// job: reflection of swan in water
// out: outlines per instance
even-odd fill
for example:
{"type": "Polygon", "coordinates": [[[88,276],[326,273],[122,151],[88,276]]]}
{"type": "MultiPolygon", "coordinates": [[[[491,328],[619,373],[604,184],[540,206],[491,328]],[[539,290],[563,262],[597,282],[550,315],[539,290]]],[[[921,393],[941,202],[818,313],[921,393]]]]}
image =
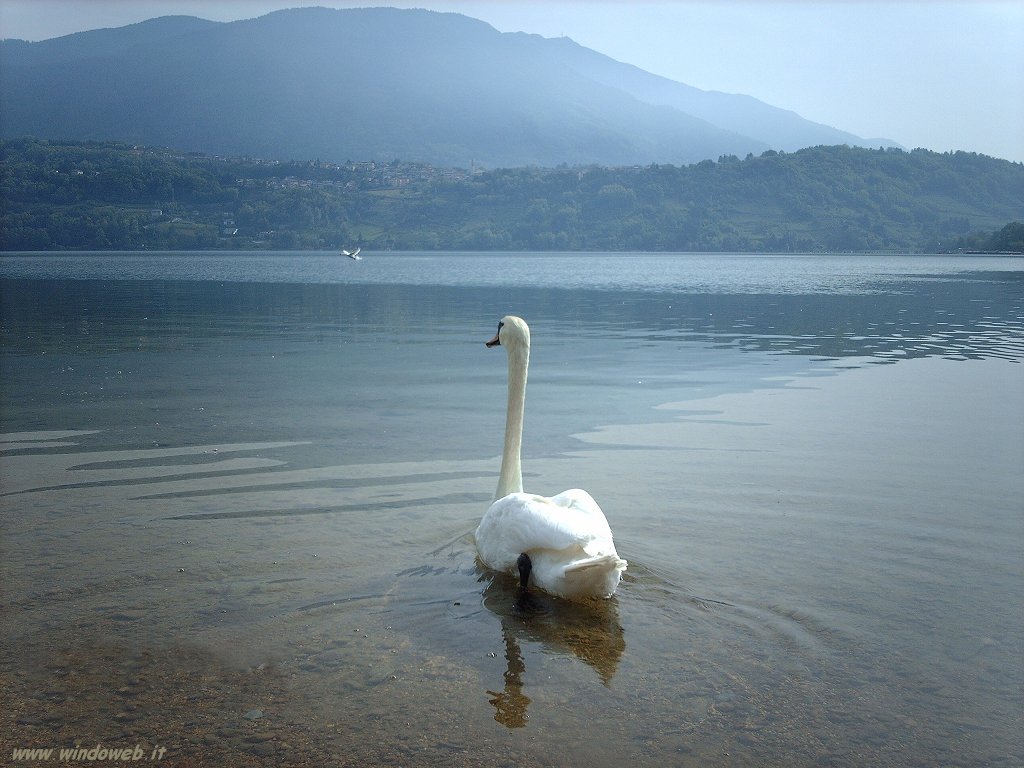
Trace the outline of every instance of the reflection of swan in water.
{"type": "Polygon", "coordinates": [[[527,716],[527,710],[531,700],[522,691],[523,686],[522,675],[526,670],[517,641],[511,632],[503,631],[505,645],[506,671],[504,675],[504,688],[502,692],[486,691],[493,697],[489,701],[496,709],[494,719],[509,728],[525,727],[527,716]]]}
{"type": "Polygon", "coordinates": [[[549,498],[523,492],[520,454],[530,347],[530,330],[521,318],[506,315],[498,325],[498,333],[486,346],[505,346],[508,357],[508,395],[504,447],[496,499],[484,516],[474,536],[481,562],[493,570],[514,573],[519,570],[524,586],[530,578],[541,589],[568,599],[605,598],[613,595],[627,564],[617,555],[608,523],[599,506],[585,490],[573,489],[549,498]]]}
{"type": "Polygon", "coordinates": [[[483,605],[500,618],[505,650],[506,667],[503,691],[487,691],[490,703],[496,708],[494,719],[509,728],[525,727],[530,699],[524,692],[524,679],[527,669],[520,647],[522,643],[539,643],[548,651],[576,657],[595,670],[605,686],[609,685],[625,649],[623,630],[618,620],[617,605],[614,600],[577,603],[522,590],[514,580],[499,574],[494,576],[483,592],[483,605]]]}

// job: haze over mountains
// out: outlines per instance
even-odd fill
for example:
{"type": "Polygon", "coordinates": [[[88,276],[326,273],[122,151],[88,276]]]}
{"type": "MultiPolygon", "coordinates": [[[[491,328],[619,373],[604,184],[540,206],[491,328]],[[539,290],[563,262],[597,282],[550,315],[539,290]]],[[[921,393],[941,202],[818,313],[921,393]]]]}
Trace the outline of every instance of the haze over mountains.
{"type": "Polygon", "coordinates": [[[567,38],[549,39],[521,33],[500,33],[485,23],[456,14],[382,8],[342,10],[303,8],[277,12],[255,19],[222,24],[191,17],[164,17],[121,28],[97,30],[34,43],[15,40],[0,41],[0,135],[83,140],[114,140],[212,153],[287,159],[360,160],[413,160],[451,166],[514,166],[687,164],[724,155],[756,155],[768,149],[790,151],[812,145],[894,146],[884,139],[867,139],[810,121],[747,96],[704,91],[654,75],[582,47],[567,38]]]}

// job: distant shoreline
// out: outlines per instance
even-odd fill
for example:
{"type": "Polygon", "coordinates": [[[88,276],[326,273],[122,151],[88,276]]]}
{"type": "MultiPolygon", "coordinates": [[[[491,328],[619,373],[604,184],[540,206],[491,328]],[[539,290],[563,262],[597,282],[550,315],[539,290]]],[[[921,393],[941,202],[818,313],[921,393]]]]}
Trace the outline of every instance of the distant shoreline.
{"type": "MultiPolygon", "coordinates": [[[[890,250],[777,252],[761,251],[653,251],[643,250],[621,251],[602,250],[582,251],[540,251],[461,249],[398,249],[383,251],[363,250],[366,255],[418,255],[422,254],[467,256],[478,255],[511,255],[550,256],[589,255],[601,257],[658,255],[665,256],[714,256],[718,257],[739,256],[808,257],[835,256],[888,256],[900,258],[907,257],[947,256],[962,257],[980,256],[989,257],[1024,257],[1024,251],[913,251],[890,250]]],[[[148,255],[189,254],[258,254],[262,253],[339,255],[332,249],[286,249],[264,248],[161,249],[75,249],[71,248],[59,250],[0,250],[0,257],[117,254],[148,255]]]]}

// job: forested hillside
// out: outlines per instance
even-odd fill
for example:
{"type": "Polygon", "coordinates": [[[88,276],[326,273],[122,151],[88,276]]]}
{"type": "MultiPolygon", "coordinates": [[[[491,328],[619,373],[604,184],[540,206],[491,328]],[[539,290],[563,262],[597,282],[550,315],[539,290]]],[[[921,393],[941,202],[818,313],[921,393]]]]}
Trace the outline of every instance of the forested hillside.
{"type": "Polygon", "coordinates": [[[19,139],[0,143],[0,248],[5,250],[262,248],[327,249],[360,245],[369,249],[744,251],[784,252],[885,250],[946,251],[961,249],[1012,250],[1016,230],[1009,228],[993,239],[1009,222],[1024,221],[1024,165],[973,154],[832,146],[740,158],[730,156],[686,166],[524,168],[478,172],[407,163],[324,163],[222,158],[110,143],[66,143],[19,139]]]}

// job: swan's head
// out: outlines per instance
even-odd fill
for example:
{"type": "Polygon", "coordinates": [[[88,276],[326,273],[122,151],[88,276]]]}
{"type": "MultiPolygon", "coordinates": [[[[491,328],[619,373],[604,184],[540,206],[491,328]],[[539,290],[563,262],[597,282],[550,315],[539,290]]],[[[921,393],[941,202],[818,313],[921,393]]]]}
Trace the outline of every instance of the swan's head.
{"type": "Polygon", "coordinates": [[[520,317],[508,315],[499,322],[497,334],[485,345],[489,348],[500,345],[506,347],[510,354],[513,350],[524,349],[528,350],[530,346],[530,332],[527,323],[520,317]]]}

